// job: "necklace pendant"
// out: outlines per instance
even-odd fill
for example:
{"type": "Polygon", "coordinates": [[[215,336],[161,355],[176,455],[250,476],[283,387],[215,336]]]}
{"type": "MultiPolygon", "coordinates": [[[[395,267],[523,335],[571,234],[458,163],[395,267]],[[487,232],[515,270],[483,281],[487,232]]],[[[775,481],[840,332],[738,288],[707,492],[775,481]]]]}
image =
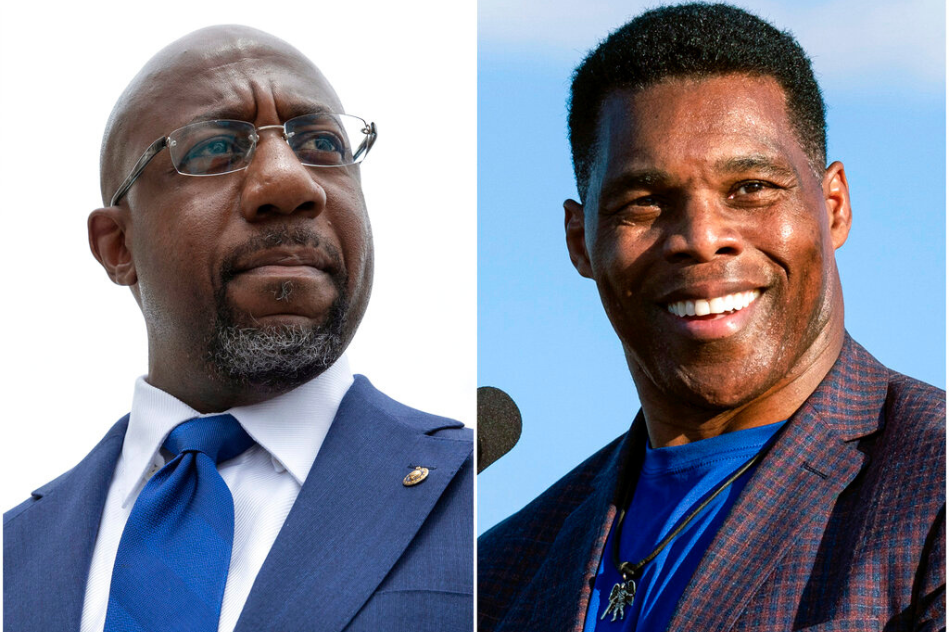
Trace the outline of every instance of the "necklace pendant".
{"type": "Polygon", "coordinates": [[[606,616],[612,612],[612,617],[611,622],[616,621],[618,616],[619,620],[623,620],[625,613],[625,607],[632,605],[636,589],[635,580],[631,579],[625,582],[621,581],[615,584],[610,592],[608,605],[601,616],[602,621],[606,616]]]}

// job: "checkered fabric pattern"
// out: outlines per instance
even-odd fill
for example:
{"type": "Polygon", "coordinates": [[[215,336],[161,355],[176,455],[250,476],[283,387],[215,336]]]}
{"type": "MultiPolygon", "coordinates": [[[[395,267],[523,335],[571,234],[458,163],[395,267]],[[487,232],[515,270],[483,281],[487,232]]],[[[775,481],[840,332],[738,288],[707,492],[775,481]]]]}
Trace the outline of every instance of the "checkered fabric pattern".
{"type": "MultiPolygon", "coordinates": [[[[945,628],[945,392],[887,369],[848,336],[836,364],[811,396],[793,416],[748,483],[706,553],[681,599],[667,630],[715,632],[769,632],[790,630],[861,631],[941,630],[945,628]]],[[[519,512],[479,538],[478,632],[581,632],[594,578],[616,510],[614,495],[618,476],[636,476],[647,438],[641,412],[630,431],[584,462],[519,512]]]]}

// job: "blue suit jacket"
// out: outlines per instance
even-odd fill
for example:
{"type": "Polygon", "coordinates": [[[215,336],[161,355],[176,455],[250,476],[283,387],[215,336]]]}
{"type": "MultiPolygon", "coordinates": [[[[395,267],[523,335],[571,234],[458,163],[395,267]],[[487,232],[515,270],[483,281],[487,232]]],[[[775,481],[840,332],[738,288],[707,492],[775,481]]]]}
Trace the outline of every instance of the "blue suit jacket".
{"type": "MultiPolygon", "coordinates": [[[[279,631],[471,631],[473,618],[472,433],[458,422],[419,412],[395,402],[375,389],[365,377],[358,376],[348,391],[302,489],[256,579],[234,631],[238,632],[279,631]],[[404,487],[402,480],[415,464],[430,468],[429,478],[414,487],[404,487]]],[[[88,573],[102,509],[128,424],[128,417],[121,419],[79,465],[33,493],[32,498],[4,514],[4,628],[12,632],[78,632],[88,573]]]]}
{"type": "MultiPolygon", "coordinates": [[[[868,632],[931,631],[945,629],[945,392],[887,369],[848,336],[838,360],[819,386],[791,418],[748,482],[710,545],[678,603],[668,631],[767,632],[799,630],[868,632]]],[[[583,629],[593,582],[617,508],[614,496],[618,477],[637,477],[647,438],[641,412],[629,432],[584,462],[515,515],[479,538],[479,632],[577,632],[583,629]]]]}

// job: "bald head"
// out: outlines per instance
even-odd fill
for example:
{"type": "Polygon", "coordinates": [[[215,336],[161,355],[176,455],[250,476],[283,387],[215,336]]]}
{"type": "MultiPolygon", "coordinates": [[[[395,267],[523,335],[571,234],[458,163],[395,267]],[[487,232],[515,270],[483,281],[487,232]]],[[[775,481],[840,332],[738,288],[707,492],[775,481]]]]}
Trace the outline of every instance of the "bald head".
{"type": "MultiPolygon", "coordinates": [[[[242,83],[248,92],[253,88],[238,79],[240,75],[271,64],[290,69],[300,79],[301,87],[307,83],[318,88],[336,111],[343,112],[342,107],[332,87],[316,66],[299,51],[288,43],[263,31],[240,25],[217,25],[195,31],[171,43],[152,57],[132,80],[115,104],[106,126],[100,151],[100,188],[104,206],[109,204],[111,197],[143,151],[155,138],[141,137],[140,131],[158,121],[173,127],[160,126],[164,135],[186,123],[177,124],[175,114],[192,106],[195,97],[205,100],[209,106],[247,95],[237,94],[242,83]],[[221,76],[231,74],[236,78],[230,85],[221,83],[221,76]],[[186,84],[196,86],[198,90],[181,90],[186,84]]],[[[219,117],[252,120],[256,112],[250,110],[245,116],[219,117]]]]}
{"type": "MultiPolygon", "coordinates": [[[[101,191],[105,206],[92,212],[88,224],[91,250],[115,283],[129,286],[144,315],[149,339],[149,382],[201,411],[222,410],[242,402],[260,401],[310,380],[337,360],[354,335],[368,302],[372,282],[373,254],[371,231],[357,164],[321,168],[303,163],[281,129],[288,120],[324,113],[344,114],[336,93],[315,66],[292,46],[265,33],[242,26],[219,26],[196,31],[172,43],[152,58],[131,82],[116,105],[107,126],[101,153],[101,191]],[[156,141],[185,126],[212,120],[231,120],[252,124],[260,133],[254,142],[252,158],[236,171],[220,172],[214,177],[189,177],[178,172],[164,146],[152,154],[145,151],[156,141]],[[149,158],[114,207],[111,199],[141,156],[149,158]]],[[[222,133],[185,148],[189,156],[220,158],[215,152],[239,140],[222,133]]],[[[297,149],[333,139],[312,132],[297,139],[297,149]]]]}

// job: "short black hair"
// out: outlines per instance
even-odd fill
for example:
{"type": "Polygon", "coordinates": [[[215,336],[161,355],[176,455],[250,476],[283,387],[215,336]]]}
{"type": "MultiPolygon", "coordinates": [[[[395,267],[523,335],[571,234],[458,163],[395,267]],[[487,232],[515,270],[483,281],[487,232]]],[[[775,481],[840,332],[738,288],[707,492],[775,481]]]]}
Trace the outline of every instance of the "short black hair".
{"type": "Polygon", "coordinates": [[[645,12],[612,33],[592,51],[574,71],[568,105],[568,126],[574,170],[581,199],[585,197],[595,156],[597,127],[602,101],[615,89],[637,90],[671,78],[705,77],[734,73],[773,77],[785,92],[789,120],[816,174],[822,173],[826,154],[826,128],[824,103],[808,57],[792,35],[741,9],[725,4],[692,3],[662,7],[645,12]]]}

